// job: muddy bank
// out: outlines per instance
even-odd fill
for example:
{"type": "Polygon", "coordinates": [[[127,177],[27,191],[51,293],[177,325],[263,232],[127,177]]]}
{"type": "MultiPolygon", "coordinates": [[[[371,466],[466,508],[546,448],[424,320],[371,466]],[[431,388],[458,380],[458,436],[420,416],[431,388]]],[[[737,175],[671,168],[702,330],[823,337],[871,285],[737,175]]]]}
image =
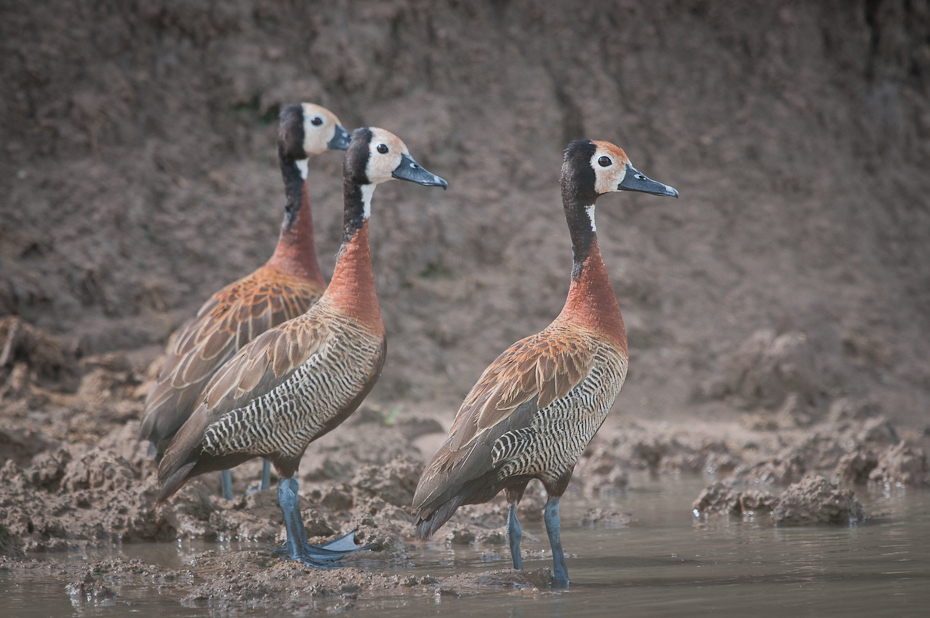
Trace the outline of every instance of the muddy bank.
{"type": "Polygon", "coordinates": [[[94,561],[89,564],[11,562],[8,558],[0,557],[0,568],[12,569],[19,576],[37,578],[53,578],[62,582],[74,608],[113,606],[130,608],[141,598],[157,596],[173,599],[183,607],[235,612],[251,609],[267,609],[294,614],[323,611],[331,612],[352,609],[371,600],[402,596],[424,598],[439,602],[474,594],[490,589],[534,592],[547,591],[551,578],[547,569],[519,572],[508,570],[446,577],[379,575],[350,566],[330,571],[312,570],[299,563],[282,561],[272,552],[242,551],[235,554],[205,551],[181,569],[165,568],[136,559],[111,559],[94,561]]]}
{"type": "MultiPolygon", "coordinates": [[[[188,484],[169,504],[155,510],[155,465],[136,438],[138,419],[144,392],[162,357],[148,363],[116,354],[85,358],[78,369],[80,383],[74,394],[53,393],[30,381],[21,399],[6,400],[0,448],[6,459],[0,471],[0,520],[8,552],[55,551],[127,542],[185,540],[283,542],[283,524],[275,490],[256,491],[261,462],[252,461],[234,470],[235,500],[221,499],[218,474],[203,476],[188,484]]],[[[717,480],[694,504],[701,514],[774,511],[776,522],[818,521],[818,517],[777,516],[778,508],[794,491],[804,495],[896,486],[918,489],[930,485],[930,468],[920,442],[926,438],[908,428],[896,427],[867,404],[842,400],[835,403],[824,421],[802,427],[777,422],[783,412],[746,414],[741,423],[654,423],[612,416],[577,464],[566,498],[607,496],[629,490],[630,474],[695,475],[717,480]]],[[[364,406],[343,427],[311,446],[299,471],[301,503],[310,536],[322,539],[357,529],[359,543],[374,543],[380,560],[395,564],[403,560],[406,545],[415,542],[409,505],[424,463],[444,437],[445,411],[381,410],[364,406]]],[[[501,496],[486,505],[463,506],[438,536],[450,544],[494,547],[505,544],[506,504],[501,496]]],[[[520,506],[521,519],[540,521],[545,498],[540,486],[532,484],[520,506]]],[[[594,510],[577,523],[586,526],[614,526],[629,523],[624,514],[594,510]]],[[[861,519],[861,514],[852,507],[850,519],[861,519]]],[[[838,522],[841,517],[830,515],[822,519],[838,522]]],[[[815,497],[812,502],[824,504],[830,500],[815,497]]]]}
{"type": "MultiPolygon", "coordinates": [[[[25,368],[21,385],[0,397],[4,423],[0,430],[0,523],[8,552],[53,551],[126,542],[175,540],[282,542],[283,527],[275,490],[256,491],[261,462],[252,461],[234,470],[235,500],[220,498],[218,474],[201,477],[187,485],[170,504],[154,509],[156,466],[136,437],[143,398],[164,357],[156,350],[146,354],[111,353],[68,360],[66,356],[12,354],[16,364],[25,368]],[[53,389],[62,383],[61,375],[75,380],[74,392],[53,389]],[[50,357],[55,371],[42,373],[50,357]]],[[[927,488],[930,472],[923,446],[927,437],[908,427],[894,426],[869,399],[837,398],[816,422],[792,408],[765,409],[743,414],[739,423],[692,422],[675,424],[611,417],[578,462],[568,496],[598,497],[628,490],[631,474],[641,471],[654,475],[698,475],[719,481],[695,502],[701,514],[777,510],[781,493],[817,477],[840,491],[896,486],[927,488]]],[[[423,464],[444,438],[448,412],[410,406],[384,410],[366,404],[337,431],[310,446],[298,474],[303,509],[310,536],[323,538],[357,529],[359,543],[375,543],[382,560],[402,561],[406,544],[414,542],[409,507],[423,464]]],[[[506,506],[501,496],[487,505],[463,506],[439,535],[451,544],[503,545],[506,506]]],[[[521,519],[539,521],[545,499],[540,487],[533,483],[520,506],[521,519]]],[[[590,512],[582,525],[624,525],[623,513],[590,512]]],[[[56,351],[63,348],[55,336],[27,327],[30,339],[56,351]]],[[[8,384],[18,372],[9,371],[8,384]]]]}
{"type": "MultiPolygon", "coordinates": [[[[195,478],[165,506],[155,509],[155,465],[135,438],[145,392],[162,359],[157,350],[151,355],[109,354],[84,358],[74,364],[77,386],[73,392],[55,392],[32,371],[17,397],[4,397],[0,449],[6,459],[0,471],[0,549],[4,567],[24,578],[47,577],[67,587],[73,606],[132,604],[137,595],[159,594],[187,607],[229,610],[279,608],[293,612],[350,609],[373,599],[410,595],[442,602],[492,589],[548,595],[549,570],[519,573],[503,568],[509,558],[505,527],[507,507],[502,495],[488,504],[463,506],[433,540],[441,546],[472,549],[494,568],[447,577],[406,574],[412,553],[427,550],[426,543],[415,539],[409,504],[424,463],[444,438],[448,411],[409,407],[386,410],[365,405],[341,427],[310,447],[299,472],[301,506],[311,540],[317,543],[356,529],[359,543],[374,543],[374,549],[349,557],[336,571],[320,572],[281,559],[272,549],[284,542],[284,529],[275,489],[256,492],[261,462],[253,461],[234,470],[235,500],[220,498],[219,474],[195,478]],[[194,551],[180,568],[169,568],[157,561],[112,559],[77,566],[62,552],[150,543],[176,544],[182,542],[240,541],[258,543],[258,549],[194,551]]],[[[777,526],[869,522],[857,499],[860,494],[898,485],[914,492],[928,484],[928,469],[919,432],[892,424],[871,405],[844,400],[833,405],[822,421],[810,424],[784,423],[781,411],[764,409],[743,415],[741,422],[657,422],[611,416],[579,461],[564,500],[608,498],[621,493],[636,497],[638,478],[705,478],[710,485],[694,502],[699,517],[746,516],[777,526]]],[[[627,512],[591,507],[562,525],[592,530],[637,525],[627,512]]],[[[525,525],[540,527],[545,496],[540,485],[532,483],[518,511],[525,525]]],[[[547,559],[546,550],[527,547],[524,559],[547,559]]]]}

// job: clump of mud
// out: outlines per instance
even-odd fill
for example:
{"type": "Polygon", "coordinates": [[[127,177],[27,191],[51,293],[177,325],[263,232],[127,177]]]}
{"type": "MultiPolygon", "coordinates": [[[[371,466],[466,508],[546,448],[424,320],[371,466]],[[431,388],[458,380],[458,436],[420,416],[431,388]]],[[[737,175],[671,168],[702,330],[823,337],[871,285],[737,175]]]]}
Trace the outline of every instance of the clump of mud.
{"type": "Polygon", "coordinates": [[[820,476],[810,476],[788,487],[773,510],[773,516],[778,525],[834,524],[846,525],[863,521],[865,517],[862,507],[851,490],[844,489],[820,476]]]}
{"type": "Polygon", "coordinates": [[[756,487],[740,488],[735,482],[717,482],[704,489],[693,505],[695,516],[725,515],[739,517],[750,515],[771,514],[775,525],[848,524],[865,521],[865,513],[851,490],[842,488],[821,476],[811,475],[791,485],[779,496],[756,487]]]}
{"type": "Polygon", "coordinates": [[[73,386],[72,381],[76,374],[77,362],[74,348],[64,343],[61,339],[33,326],[17,316],[8,316],[0,319],[0,386],[0,399],[11,399],[24,397],[30,385],[53,385],[58,388],[73,386]]]}
{"type": "Polygon", "coordinates": [[[823,523],[840,524],[864,521],[866,516],[852,491],[852,487],[883,488],[888,486],[923,488],[930,486],[930,467],[923,449],[900,439],[894,427],[883,416],[871,417],[872,407],[851,405],[851,401],[843,400],[831,408],[829,420],[801,432],[782,432],[777,434],[781,443],[788,439],[793,441],[772,456],[759,453],[754,462],[746,462],[734,468],[728,477],[706,487],[692,505],[696,515],[707,516],[721,515],[740,516],[750,513],[772,513],[773,521],[780,526],[823,523]]]}
{"type": "Polygon", "coordinates": [[[167,511],[153,509],[157,488],[152,477],[141,483],[126,461],[110,452],[95,449],[74,460],[66,449],[53,454],[42,453],[33,460],[33,465],[24,469],[9,460],[0,470],[0,520],[20,548],[27,551],[58,551],[83,546],[149,540],[169,541],[177,537],[177,531],[167,511]]]}
{"type": "Polygon", "coordinates": [[[774,508],[778,501],[777,497],[767,491],[754,488],[739,489],[732,482],[728,483],[717,481],[703,490],[692,506],[696,515],[727,515],[739,517],[745,514],[771,512],[774,508]]]}

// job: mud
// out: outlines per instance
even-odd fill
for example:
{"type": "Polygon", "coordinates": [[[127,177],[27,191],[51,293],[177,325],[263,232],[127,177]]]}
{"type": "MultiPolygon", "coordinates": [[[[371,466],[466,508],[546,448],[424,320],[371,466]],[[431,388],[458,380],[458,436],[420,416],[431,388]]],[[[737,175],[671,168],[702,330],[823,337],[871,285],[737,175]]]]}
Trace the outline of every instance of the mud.
{"type": "MultiPolygon", "coordinates": [[[[5,400],[6,434],[20,438],[3,446],[9,454],[0,471],[0,545],[6,567],[24,575],[35,569],[66,584],[74,605],[128,603],[141,588],[172,597],[185,606],[233,609],[283,607],[293,612],[354,607],[367,599],[410,594],[434,598],[465,596],[487,588],[547,590],[549,571],[518,573],[506,569],[445,577],[382,575],[409,566],[409,549],[425,547],[414,536],[409,502],[425,461],[445,435],[443,413],[411,410],[396,414],[365,406],[340,429],[311,446],[299,473],[301,506],[311,541],[322,541],[356,529],[359,543],[374,543],[374,549],[346,560],[342,568],[322,574],[283,560],[271,550],[284,542],[284,529],[275,489],[255,492],[261,464],[253,461],[234,470],[235,500],[221,499],[218,474],[203,476],[188,484],[165,506],[155,509],[155,465],[135,438],[145,382],[154,373],[147,363],[109,356],[81,360],[86,369],[76,393],[50,395],[51,406],[31,410],[27,400],[5,400]],[[33,563],[34,552],[62,552],[132,543],[177,541],[237,541],[257,543],[266,549],[199,552],[183,570],[135,560],[98,560],[80,570],[64,562],[33,563]]],[[[854,494],[893,486],[917,488],[930,484],[927,463],[917,432],[868,414],[843,412],[806,428],[759,429],[746,423],[660,422],[615,417],[603,427],[579,462],[564,500],[600,498],[631,491],[631,474],[662,477],[699,476],[712,482],[695,502],[696,515],[750,517],[776,526],[869,523],[854,494]]],[[[506,503],[501,495],[488,504],[463,506],[434,539],[453,547],[469,546],[496,559],[506,551],[506,503]]],[[[562,525],[590,528],[615,528],[636,525],[628,513],[594,507],[562,525]]],[[[540,485],[531,483],[518,511],[523,522],[540,524],[546,497],[540,485]]],[[[843,404],[843,410],[870,409],[843,404]]],[[[545,556],[529,550],[526,558],[545,556]]]]}
{"type": "Polygon", "coordinates": [[[146,592],[174,598],[182,606],[224,612],[236,612],[248,609],[270,609],[296,615],[316,611],[344,611],[373,598],[382,599],[393,596],[413,596],[431,598],[459,597],[479,593],[485,589],[547,590],[552,579],[547,569],[521,572],[510,570],[458,575],[449,577],[380,575],[349,566],[331,571],[312,570],[296,562],[284,562],[270,552],[246,551],[238,552],[235,560],[214,551],[205,551],[182,569],[164,568],[136,559],[108,559],[80,565],[30,562],[11,564],[0,556],[0,567],[12,566],[20,572],[53,577],[69,582],[64,586],[75,608],[115,605],[131,606],[135,597],[146,592]]]}
{"type": "MultiPolygon", "coordinates": [[[[599,243],[625,316],[630,346],[630,374],[610,418],[579,461],[566,500],[631,492],[631,475],[702,475],[709,485],[694,503],[701,516],[763,514],[775,525],[860,520],[855,493],[928,487],[930,435],[930,227],[927,217],[930,188],[930,20],[917,4],[897,2],[752,2],[726,6],[689,0],[637,3],[332,1],[284,6],[257,0],[196,5],[160,0],[126,3],[70,0],[55,3],[15,2],[0,9],[0,513],[0,552],[11,569],[51,569],[79,599],[120,599],[121,589],[144,580],[191,604],[249,605],[348,606],[369,594],[461,595],[484,585],[544,587],[545,574],[489,573],[461,581],[382,578],[376,564],[401,565],[414,540],[408,503],[423,463],[437,449],[466,390],[506,345],[545,326],[561,309],[572,258],[559,203],[558,176],[562,150],[570,139],[589,137],[617,142],[645,174],[680,189],[678,202],[637,195],[606,196],[598,206],[599,243]],[[360,541],[378,544],[363,568],[314,575],[267,552],[203,555],[189,572],[129,561],[95,563],[90,571],[26,561],[23,554],[180,539],[280,543],[283,531],[274,491],[256,492],[259,461],[234,470],[236,499],[219,499],[219,477],[200,477],[162,509],[154,509],[154,465],[135,437],[145,395],[160,367],[168,338],[215,289],[255,269],[271,254],[282,214],[282,194],[274,147],[276,110],[301,99],[333,109],[348,127],[377,124],[400,134],[421,163],[451,181],[443,195],[385,185],[375,200],[370,244],[390,351],[382,378],[364,405],[344,426],[309,448],[298,474],[309,533],[323,538],[357,529],[360,541]],[[296,601],[275,577],[303,585],[296,601]]],[[[341,228],[340,159],[323,154],[310,164],[310,190],[322,267],[331,273],[341,228]]],[[[440,536],[440,542],[493,548],[504,544],[505,503],[462,507],[440,536]]],[[[595,508],[575,523],[588,527],[626,527],[629,515],[595,508]]],[[[546,496],[533,483],[519,509],[522,520],[539,521],[546,496]]]]}
{"type": "MultiPolygon", "coordinates": [[[[133,369],[130,362],[110,356],[84,359],[86,370],[76,394],[56,396],[57,406],[32,414],[20,399],[6,406],[7,435],[20,437],[4,445],[7,460],[0,469],[0,519],[8,552],[55,551],[128,542],[174,540],[283,542],[283,525],[275,490],[255,491],[261,462],[253,461],[234,470],[235,500],[221,499],[217,474],[191,481],[168,505],[155,510],[155,465],[135,438],[138,420],[123,420],[123,414],[139,414],[143,389],[131,388],[152,373],[147,365],[133,369]],[[92,423],[94,433],[76,430],[92,423]]],[[[808,488],[811,477],[857,491],[892,486],[918,488],[930,486],[930,467],[913,431],[895,428],[886,418],[834,413],[829,420],[804,428],[769,430],[737,425],[651,423],[618,418],[603,428],[579,461],[567,496],[596,497],[629,490],[629,474],[641,471],[656,475],[699,475],[719,479],[698,498],[694,508],[703,515],[777,511],[790,495],[812,493],[814,502],[825,503],[823,487],[808,488]]],[[[355,529],[360,543],[374,543],[381,558],[393,564],[403,560],[406,545],[415,542],[409,505],[424,462],[443,438],[441,414],[411,413],[399,418],[365,406],[343,427],[312,446],[300,470],[301,504],[310,536],[322,539],[355,529]]],[[[489,504],[463,506],[438,537],[454,545],[494,546],[505,543],[506,504],[501,496],[489,504]]],[[[520,506],[521,519],[539,522],[546,499],[542,488],[533,483],[520,506]]],[[[594,510],[577,522],[583,526],[616,526],[630,523],[624,514],[594,510]]],[[[794,519],[817,521],[817,516],[776,516],[776,523],[794,519]]],[[[840,521],[832,514],[822,520],[840,521]]]]}

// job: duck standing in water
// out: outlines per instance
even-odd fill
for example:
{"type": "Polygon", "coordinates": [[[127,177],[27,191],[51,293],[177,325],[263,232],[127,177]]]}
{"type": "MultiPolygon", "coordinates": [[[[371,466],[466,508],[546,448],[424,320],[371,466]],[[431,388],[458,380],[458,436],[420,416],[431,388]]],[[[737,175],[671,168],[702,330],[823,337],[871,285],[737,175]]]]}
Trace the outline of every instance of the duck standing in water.
{"type": "Polygon", "coordinates": [[[562,201],[572,242],[574,258],[569,295],[559,316],[544,331],[513,344],[486,369],[461,405],[447,438],[423,472],[414,497],[417,537],[430,538],[461,505],[487,502],[504,489],[509,505],[507,529],[514,569],[523,569],[519,543],[523,532],[515,510],[530,479],[540,479],[549,497],[543,515],[553,555],[554,586],[568,588],[568,574],[560,539],[559,499],[566,489],[579,456],[600,427],[620,390],[628,369],[627,341],[623,320],[598,247],[595,222],[595,202],[602,194],[620,191],[639,191],[655,195],[678,197],[676,189],[651,180],[632,167],[624,151],[609,142],[573,141],[566,149],[561,174],[562,201]]]}
{"type": "MultiPolygon", "coordinates": [[[[302,314],[321,297],[326,286],[316,255],[312,215],[307,183],[309,158],[330,149],[343,150],[348,148],[351,137],[331,111],[317,105],[305,103],[286,106],[280,113],[278,141],[278,153],[286,194],[285,214],[276,248],[270,259],[256,271],[216,292],[200,309],[194,318],[183,327],[168,352],[168,358],[146,400],[138,439],[151,441],[159,460],[171,439],[192,414],[203,390],[210,379],[236,352],[265,331],[302,314]]],[[[223,470],[223,492],[225,498],[232,499],[232,483],[229,471],[223,470]]],[[[260,488],[267,489],[270,482],[270,465],[265,461],[260,488]]]]}
{"type": "Polygon", "coordinates": [[[338,426],[359,406],[379,377],[386,353],[386,341],[373,275],[368,241],[372,194],[378,184],[396,177],[427,186],[447,186],[446,181],[422,168],[410,156],[404,143],[392,133],[375,127],[355,130],[344,163],[344,237],[332,279],[319,301],[304,314],[270,330],[249,343],[215,374],[199,400],[197,409],[169,444],[159,466],[159,480],[163,485],[156,504],[163,503],[190,478],[211,471],[229,468],[259,456],[271,461],[280,477],[278,494],[287,532],[286,555],[314,567],[325,568],[342,556],[357,549],[353,532],[324,546],[309,546],[298,503],[298,485],[295,474],[307,445],[338,426]]]}

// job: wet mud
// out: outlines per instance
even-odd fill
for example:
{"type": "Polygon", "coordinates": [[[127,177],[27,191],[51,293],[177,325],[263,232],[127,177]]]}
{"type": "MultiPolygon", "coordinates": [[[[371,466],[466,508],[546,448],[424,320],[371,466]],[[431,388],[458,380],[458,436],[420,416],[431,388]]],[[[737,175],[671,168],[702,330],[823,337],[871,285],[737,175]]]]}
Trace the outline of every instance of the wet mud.
{"type": "MultiPolygon", "coordinates": [[[[339,569],[319,572],[283,559],[272,550],[284,542],[284,528],[275,490],[257,491],[261,462],[250,462],[234,470],[235,499],[222,499],[218,475],[207,475],[190,482],[168,504],[155,509],[156,466],[136,437],[145,389],[162,360],[114,353],[75,361],[64,375],[78,376],[74,393],[56,393],[43,386],[38,366],[14,396],[4,395],[0,448],[6,456],[0,472],[0,546],[4,567],[24,577],[41,574],[62,581],[74,605],[131,603],[141,589],[170,597],[188,608],[283,608],[288,612],[347,609],[369,599],[408,595],[447,599],[476,594],[483,589],[548,590],[549,570],[520,573],[506,568],[451,576],[399,575],[410,565],[409,550],[425,548],[415,537],[409,505],[424,463],[445,435],[443,413],[414,410],[393,414],[364,405],[343,427],[311,446],[299,471],[301,505],[311,543],[356,530],[358,543],[374,543],[374,549],[346,559],[339,569]],[[173,543],[179,540],[193,542],[233,541],[259,544],[264,549],[200,551],[180,570],[141,560],[107,559],[80,566],[54,557],[83,549],[115,547],[129,543],[173,543]]],[[[673,479],[685,475],[707,478],[710,484],[694,501],[695,517],[769,517],[772,526],[868,524],[870,513],[864,512],[855,493],[882,490],[885,486],[926,487],[930,479],[926,457],[913,430],[895,427],[871,406],[837,401],[818,423],[784,427],[778,412],[764,409],[727,424],[708,422],[670,423],[611,417],[581,458],[565,499],[599,499],[631,491],[631,474],[673,479]]],[[[463,506],[433,541],[506,558],[506,504],[501,495],[488,504],[463,506]]],[[[595,506],[567,524],[589,529],[625,527],[633,523],[629,514],[595,506]]],[[[521,503],[519,513],[523,523],[540,524],[546,496],[534,482],[521,503]]],[[[54,337],[37,330],[31,336],[54,342],[54,337]]],[[[528,549],[525,558],[545,557],[528,549]]]]}

